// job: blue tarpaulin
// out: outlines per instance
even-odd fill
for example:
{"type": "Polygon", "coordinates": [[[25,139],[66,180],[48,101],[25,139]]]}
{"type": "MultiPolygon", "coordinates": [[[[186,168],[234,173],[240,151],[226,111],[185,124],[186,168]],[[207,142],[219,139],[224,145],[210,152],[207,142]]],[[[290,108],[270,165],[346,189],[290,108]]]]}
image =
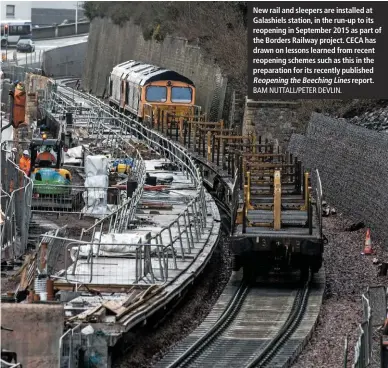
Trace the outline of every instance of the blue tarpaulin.
{"type": "Polygon", "coordinates": [[[114,161],[112,165],[113,167],[117,167],[120,164],[125,164],[131,167],[131,169],[134,165],[134,160],[132,158],[128,158],[126,159],[119,159],[114,161]]]}

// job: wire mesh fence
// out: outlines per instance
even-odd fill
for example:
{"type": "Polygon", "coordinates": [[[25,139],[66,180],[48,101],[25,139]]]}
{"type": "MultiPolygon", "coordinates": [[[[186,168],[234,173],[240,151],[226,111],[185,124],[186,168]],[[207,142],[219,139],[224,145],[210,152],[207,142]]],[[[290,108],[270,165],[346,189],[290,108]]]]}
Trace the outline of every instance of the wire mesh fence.
{"type": "Polygon", "coordinates": [[[177,269],[176,257],[183,260],[195,251],[195,242],[200,241],[206,227],[207,207],[199,169],[186,150],[159,132],[150,129],[129,117],[119,113],[92,96],[74,90],[61,87],[51,92],[50,97],[46,102],[46,109],[53,118],[60,119],[71,110],[73,126],[82,126],[90,142],[84,150],[84,155],[95,154],[102,154],[114,160],[131,158],[131,179],[137,183],[136,189],[108,216],[96,221],[95,225],[83,230],[78,243],[71,244],[65,254],[68,258],[64,278],[71,283],[103,283],[108,282],[120,284],[137,283],[144,281],[154,283],[165,282],[177,269]],[[176,218],[163,228],[154,236],[142,241],[133,243],[128,239],[124,244],[117,242],[113,244],[106,239],[105,235],[123,233],[129,228],[136,212],[136,208],[143,194],[146,170],[140,153],[133,145],[135,141],[143,141],[152,149],[169,158],[187,178],[187,182],[196,191],[193,198],[176,218]],[[119,257],[124,255],[126,265],[118,266],[116,262],[109,261],[109,257],[119,257]]]}
{"type": "Polygon", "coordinates": [[[66,331],[61,337],[59,343],[59,368],[73,368],[78,367],[78,358],[79,350],[81,346],[82,339],[81,330],[81,324],[78,324],[73,328],[66,331]]]}
{"type": "MultiPolygon", "coordinates": [[[[84,130],[86,139],[82,144],[88,147],[84,151],[85,155],[103,154],[112,161],[131,160],[129,180],[138,183],[133,189],[112,213],[96,221],[94,225],[82,231],[79,239],[73,241],[57,234],[44,236],[53,238],[56,245],[66,240],[66,245],[62,248],[65,255],[64,273],[58,273],[54,276],[57,280],[72,284],[104,284],[163,283],[179,276],[182,270],[177,265],[177,259],[189,266],[200,250],[208,225],[208,212],[207,199],[202,183],[202,177],[199,168],[187,150],[160,132],[150,129],[138,121],[118,112],[94,97],[69,88],[65,88],[61,86],[47,94],[44,104],[45,111],[49,117],[84,130]],[[127,231],[133,224],[137,207],[143,195],[146,176],[146,166],[138,146],[139,142],[168,159],[176,166],[174,170],[187,179],[187,183],[193,190],[190,201],[182,204],[182,209],[175,219],[141,239],[135,239],[136,235],[127,231]],[[71,123],[66,117],[69,112],[73,113],[71,123]]],[[[67,332],[62,337],[60,344],[60,356],[61,366],[67,367],[71,366],[71,347],[74,341],[73,333],[67,332]]]]}
{"type": "Polygon", "coordinates": [[[28,64],[20,65],[8,63],[9,64],[5,64],[2,66],[2,70],[4,73],[4,77],[5,79],[9,79],[11,83],[12,83],[16,81],[20,81],[25,82],[27,73],[32,73],[38,75],[42,75],[42,69],[38,67],[32,66],[28,64]]]}
{"type": "Polygon", "coordinates": [[[11,160],[12,153],[1,149],[1,208],[4,215],[2,215],[1,236],[2,258],[9,259],[15,258],[21,256],[25,251],[27,247],[28,235],[28,229],[31,213],[32,184],[30,180],[23,171],[19,169],[15,163],[11,160]]]}
{"type": "Polygon", "coordinates": [[[117,187],[89,187],[73,185],[39,184],[36,180],[34,183],[33,196],[31,205],[32,211],[36,212],[55,213],[75,213],[81,216],[85,215],[104,216],[112,212],[115,208],[120,207],[124,202],[127,196],[117,187]]]}
{"type": "MultiPolygon", "coordinates": [[[[374,286],[368,288],[367,292],[362,295],[362,322],[358,325],[359,335],[355,348],[354,363],[353,361],[352,367],[357,368],[364,368],[372,366],[380,367],[380,344],[379,331],[382,326],[387,315],[387,288],[384,286],[374,286]]],[[[346,340],[345,347],[345,357],[344,366],[347,367],[348,345],[346,340]]]]}

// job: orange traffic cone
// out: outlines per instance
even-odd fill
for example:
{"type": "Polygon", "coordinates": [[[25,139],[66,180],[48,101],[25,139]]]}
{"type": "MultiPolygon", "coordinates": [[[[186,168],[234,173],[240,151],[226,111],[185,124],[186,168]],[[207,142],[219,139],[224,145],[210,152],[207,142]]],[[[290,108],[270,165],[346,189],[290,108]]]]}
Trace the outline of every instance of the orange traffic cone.
{"type": "Polygon", "coordinates": [[[370,230],[368,227],[365,240],[365,244],[363,252],[363,254],[368,255],[372,254],[372,247],[370,235],[370,230]]]}

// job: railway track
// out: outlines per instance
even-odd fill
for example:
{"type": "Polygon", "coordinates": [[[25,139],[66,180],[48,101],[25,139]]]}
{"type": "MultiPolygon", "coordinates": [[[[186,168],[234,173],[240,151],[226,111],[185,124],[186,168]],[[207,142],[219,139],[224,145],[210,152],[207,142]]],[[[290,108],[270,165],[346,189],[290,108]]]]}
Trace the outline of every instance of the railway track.
{"type": "Polygon", "coordinates": [[[227,286],[209,315],[201,325],[163,358],[156,366],[172,368],[183,367],[288,367],[303,347],[314,324],[314,316],[318,316],[320,303],[316,301],[323,288],[322,273],[313,281],[309,278],[307,282],[303,284],[293,279],[285,282],[278,279],[271,282],[260,281],[249,284],[242,280],[242,272],[233,274],[227,286]]]}
{"type": "MultiPolygon", "coordinates": [[[[162,360],[157,366],[170,368],[186,366],[199,367],[281,367],[288,366],[299,352],[310,333],[319,313],[322,296],[323,285],[320,281],[312,288],[311,275],[304,285],[294,281],[285,283],[255,283],[247,284],[242,278],[242,271],[234,274],[217,304],[203,324],[162,360]],[[319,300],[311,301],[311,295],[319,300]]],[[[209,168],[213,162],[217,173],[220,165],[227,172],[233,174],[237,166],[244,167],[240,180],[245,181],[244,193],[247,197],[245,215],[239,225],[242,234],[245,234],[247,222],[251,233],[264,231],[263,235],[268,236],[267,228],[284,226],[288,228],[293,227],[305,236],[310,236],[317,225],[307,220],[312,218],[311,211],[307,207],[310,203],[300,189],[301,171],[299,165],[292,157],[281,155],[268,141],[256,144],[252,137],[224,135],[223,123],[185,122],[181,125],[174,120],[163,128],[163,122],[159,125],[158,130],[192,150],[200,163],[206,157],[209,168]],[[282,186],[283,202],[278,211],[278,217],[266,210],[272,206],[274,185],[271,179],[273,169],[283,166],[283,178],[278,180],[282,186]],[[235,158],[236,150],[241,150],[241,163],[235,158]],[[279,220],[279,225],[273,225],[274,218],[279,220]],[[262,153],[256,153],[256,149],[263,149],[262,153]]],[[[76,100],[84,105],[88,104],[88,99],[68,87],[61,86],[61,92],[72,104],[76,100]]],[[[230,204],[227,200],[228,196],[221,192],[216,202],[231,218],[230,204]]],[[[214,191],[219,191],[214,173],[207,169],[204,179],[214,191]]]]}

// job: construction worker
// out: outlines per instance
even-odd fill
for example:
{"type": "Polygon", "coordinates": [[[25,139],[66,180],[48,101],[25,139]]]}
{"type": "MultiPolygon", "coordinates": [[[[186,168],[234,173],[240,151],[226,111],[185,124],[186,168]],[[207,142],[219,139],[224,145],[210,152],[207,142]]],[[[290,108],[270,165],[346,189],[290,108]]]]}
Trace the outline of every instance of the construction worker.
{"type": "Polygon", "coordinates": [[[41,161],[49,161],[53,164],[57,163],[56,162],[56,158],[55,157],[51,152],[51,148],[50,146],[46,146],[44,151],[38,154],[36,162],[38,163],[41,161]]]}
{"type": "Polygon", "coordinates": [[[26,175],[29,175],[31,164],[30,155],[28,150],[24,150],[23,153],[22,157],[20,159],[19,164],[19,168],[24,171],[26,175]]]}

